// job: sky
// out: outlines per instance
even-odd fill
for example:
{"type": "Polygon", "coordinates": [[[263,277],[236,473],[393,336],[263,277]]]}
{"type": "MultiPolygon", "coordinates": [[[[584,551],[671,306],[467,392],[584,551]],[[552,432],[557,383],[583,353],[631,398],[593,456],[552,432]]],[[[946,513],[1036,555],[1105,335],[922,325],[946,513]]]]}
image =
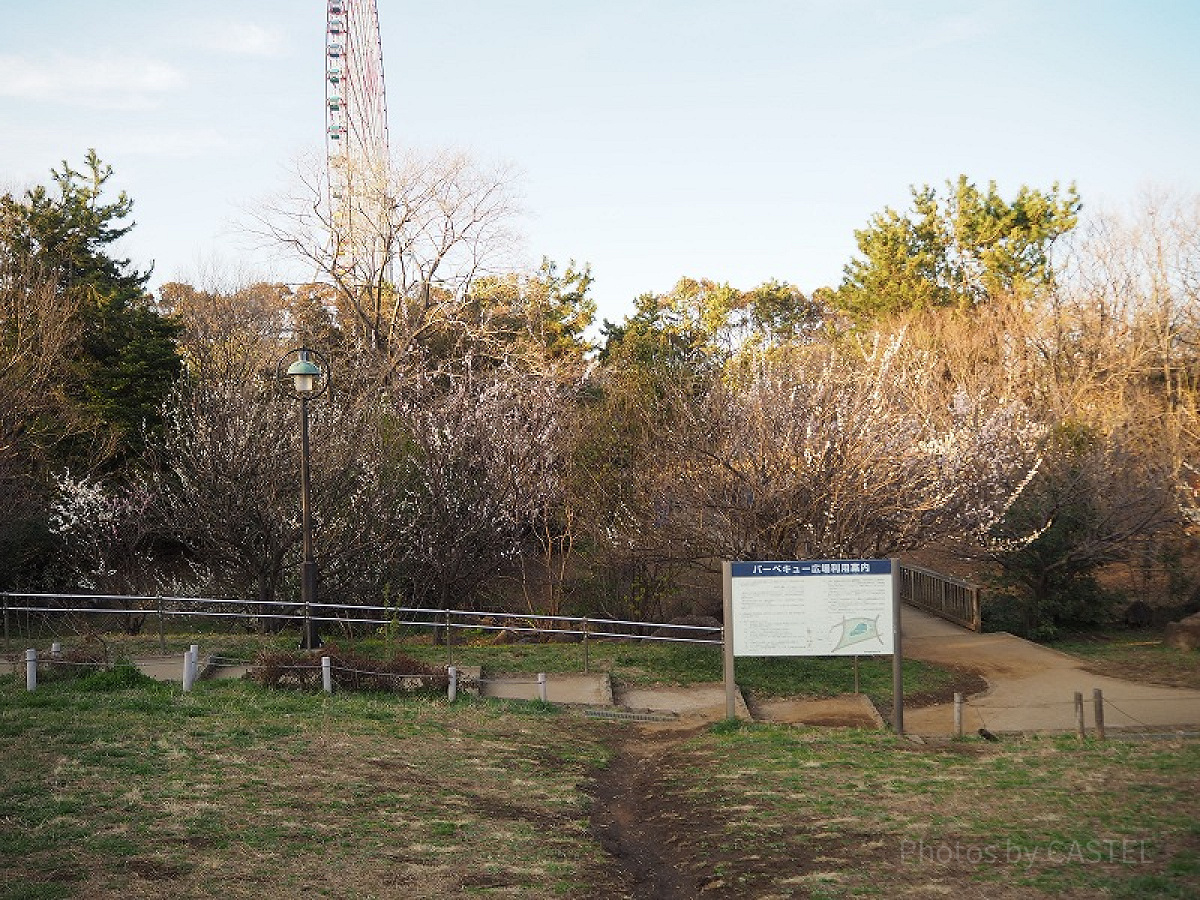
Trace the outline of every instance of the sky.
{"type": "MultiPolygon", "coordinates": [[[[534,266],[543,258],[591,263],[600,318],[622,319],[639,293],[667,291],[683,275],[749,288],[775,278],[808,290],[837,283],[855,248],[854,232],[885,207],[906,208],[914,185],[941,186],[962,174],[1011,198],[1020,187],[1076,182],[1087,210],[1129,207],[1148,190],[1200,195],[1200,4],[1192,0],[991,0],[984,2],[925,0],[378,0],[392,149],[464,149],[483,165],[510,164],[520,173],[524,243],[514,264],[534,266]]],[[[239,225],[257,201],[286,190],[297,158],[324,152],[325,0],[266,0],[232,4],[174,0],[43,0],[8,5],[0,41],[0,191],[24,191],[66,160],[78,167],[90,147],[116,170],[110,183],[133,198],[136,227],[119,248],[140,270],[154,265],[153,281],[266,278],[302,281],[313,274],[252,246],[239,225]]]]}

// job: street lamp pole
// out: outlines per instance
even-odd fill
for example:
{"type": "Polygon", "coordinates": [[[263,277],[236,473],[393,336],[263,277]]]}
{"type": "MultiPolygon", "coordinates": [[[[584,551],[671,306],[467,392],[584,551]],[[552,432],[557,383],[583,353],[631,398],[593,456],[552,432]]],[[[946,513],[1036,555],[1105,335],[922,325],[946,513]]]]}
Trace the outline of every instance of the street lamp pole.
{"type": "Polygon", "coordinates": [[[303,556],[301,566],[301,600],[304,618],[302,645],[307,651],[321,644],[311,615],[317,599],[317,565],[315,561],[312,532],[309,418],[309,400],[325,392],[328,386],[328,364],[324,368],[309,357],[320,354],[308,348],[299,348],[288,353],[280,360],[277,369],[295,353],[299,357],[287,368],[286,375],[292,379],[295,394],[300,402],[301,432],[301,523],[303,556]]]}
{"type": "Polygon", "coordinates": [[[303,551],[303,557],[301,565],[301,599],[304,610],[304,627],[303,644],[305,650],[312,650],[319,641],[314,640],[315,636],[311,618],[311,609],[316,600],[317,586],[317,569],[314,557],[312,534],[308,397],[302,395],[300,399],[301,417],[301,520],[303,551]]]}

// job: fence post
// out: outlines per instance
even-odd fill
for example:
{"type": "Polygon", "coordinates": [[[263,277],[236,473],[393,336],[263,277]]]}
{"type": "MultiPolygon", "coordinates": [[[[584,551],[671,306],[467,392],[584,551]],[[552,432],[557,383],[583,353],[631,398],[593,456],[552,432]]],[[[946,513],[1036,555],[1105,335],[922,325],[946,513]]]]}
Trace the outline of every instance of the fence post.
{"type": "Polygon", "coordinates": [[[165,655],[166,653],[164,618],[164,604],[162,596],[157,596],[156,601],[158,620],[158,633],[160,648],[160,654],[165,655]]]}
{"type": "Polygon", "coordinates": [[[1076,726],[1076,732],[1079,740],[1084,740],[1086,736],[1084,713],[1084,701],[1082,692],[1074,692],[1074,707],[1076,726]]]}
{"type": "Polygon", "coordinates": [[[1095,688],[1093,692],[1095,721],[1096,720],[1097,737],[1101,740],[1106,740],[1103,701],[1103,697],[1101,689],[1095,688]]]}
{"type": "Polygon", "coordinates": [[[585,674],[589,672],[589,623],[586,617],[582,619],[583,637],[583,649],[584,665],[583,670],[585,674]]]}
{"type": "Polygon", "coordinates": [[[37,682],[37,649],[30,648],[26,650],[26,687],[28,692],[32,692],[36,690],[37,682]]]}
{"type": "Polygon", "coordinates": [[[51,643],[50,653],[52,657],[57,657],[61,656],[62,647],[60,642],[56,641],[51,643]]]}
{"type": "Polygon", "coordinates": [[[548,694],[547,690],[546,675],[544,672],[539,672],[537,678],[539,699],[543,702],[547,702],[548,694]]]}
{"type": "Polygon", "coordinates": [[[321,657],[322,680],[323,690],[327,693],[333,693],[333,688],[331,662],[331,658],[327,655],[321,657]]]}
{"type": "Polygon", "coordinates": [[[184,652],[183,665],[183,691],[188,693],[191,689],[194,681],[195,673],[193,662],[192,648],[184,652]]]}
{"type": "Polygon", "coordinates": [[[962,693],[956,692],[953,698],[953,715],[955,736],[959,738],[963,737],[963,697],[962,693]]]}
{"type": "Polygon", "coordinates": [[[450,610],[446,609],[445,614],[446,642],[448,657],[448,664],[452,665],[454,661],[453,658],[452,639],[451,618],[450,610]]]}
{"type": "Polygon", "coordinates": [[[448,701],[453,704],[456,701],[457,689],[457,668],[453,666],[449,666],[447,671],[448,675],[448,701]]]}
{"type": "Polygon", "coordinates": [[[3,618],[4,646],[5,650],[10,649],[9,603],[9,594],[5,591],[2,595],[3,609],[3,618]]]}

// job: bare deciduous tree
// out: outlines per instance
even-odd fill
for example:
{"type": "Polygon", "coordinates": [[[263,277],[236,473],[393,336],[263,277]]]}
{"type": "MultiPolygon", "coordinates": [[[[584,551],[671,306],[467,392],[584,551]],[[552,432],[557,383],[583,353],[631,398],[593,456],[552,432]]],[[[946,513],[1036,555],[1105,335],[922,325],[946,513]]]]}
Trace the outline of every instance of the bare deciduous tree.
{"type": "Polygon", "coordinates": [[[352,331],[364,348],[389,354],[403,353],[422,332],[440,319],[457,317],[474,278],[498,270],[513,245],[512,222],[517,212],[512,173],[504,168],[486,171],[462,153],[443,152],[426,158],[411,154],[383,169],[355,171],[353,196],[337,197],[322,163],[301,164],[293,194],[272,200],[252,216],[252,233],[307,265],[336,287],[343,327],[352,331]]]}

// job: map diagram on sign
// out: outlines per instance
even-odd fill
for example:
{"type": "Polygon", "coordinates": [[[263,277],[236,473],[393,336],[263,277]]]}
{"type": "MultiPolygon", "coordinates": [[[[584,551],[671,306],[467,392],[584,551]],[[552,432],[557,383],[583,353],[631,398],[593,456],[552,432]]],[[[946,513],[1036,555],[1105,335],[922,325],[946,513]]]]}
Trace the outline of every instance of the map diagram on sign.
{"type": "Polygon", "coordinates": [[[834,626],[829,630],[834,631],[841,629],[841,635],[836,645],[832,648],[831,652],[835,653],[846,647],[873,640],[883,646],[884,642],[879,630],[879,616],[872,618],[844,618],[840,624],[834,626]]]}

